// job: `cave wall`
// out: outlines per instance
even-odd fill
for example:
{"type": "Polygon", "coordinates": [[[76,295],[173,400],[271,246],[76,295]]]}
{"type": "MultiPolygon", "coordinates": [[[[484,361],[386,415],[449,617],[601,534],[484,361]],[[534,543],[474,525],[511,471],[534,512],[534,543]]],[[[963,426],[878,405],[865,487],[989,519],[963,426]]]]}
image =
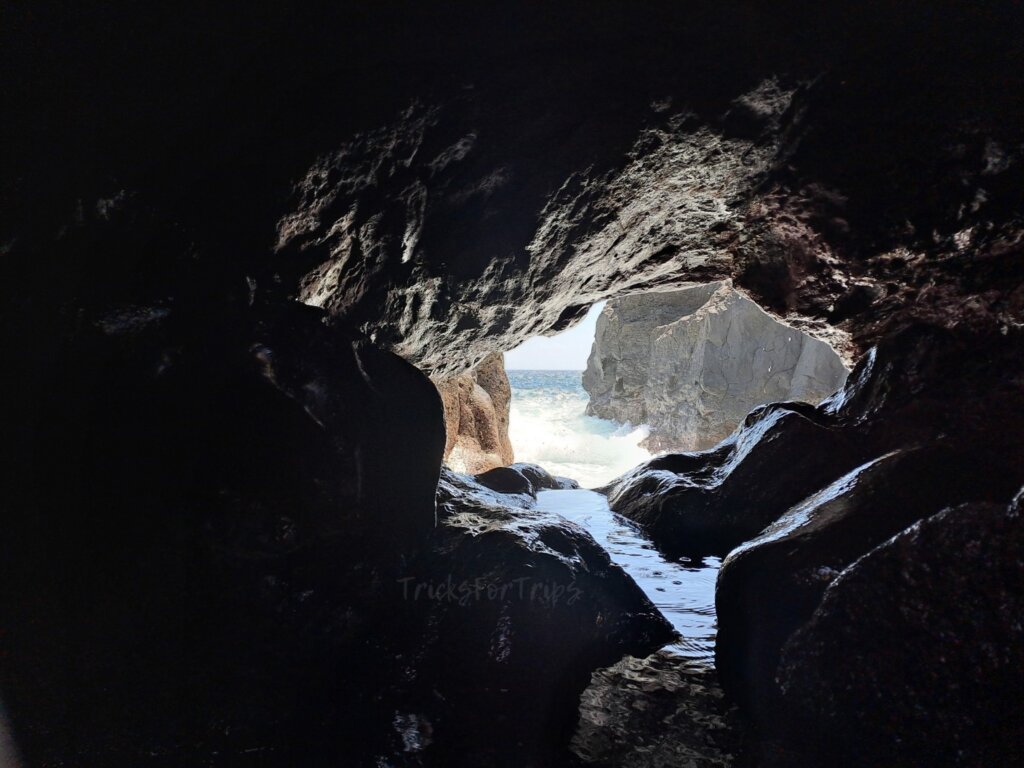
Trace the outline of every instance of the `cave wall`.
{"type": "Polygon", "coordinates": [[[868,8],[745,3],[652,4],[641,13],[615,2],[546,9],[456,3],[442,12],[390,1],[370,10],[312,5],[298,13],[272,4],[242,21],[207,7],[170,14],[114,5],[102,11],[20,13],[10,21],[15,76],[9,78],[13,119],[5,125],[4,247],[14,251],[11,286],[40,284],[49,270],[52,235],[126,209],[156,207],[202,247],[193,249],[225,280],[254,280],[258,290],[321,306],[417,364],[443,376],[463,371],[489,352],[512,348],[529,336],[561,330],[581,318],[591,303],[630,290],[731,276],[761,304],[827,338],[830,324],[850,332],[857,351],[913,318],[1007,322],[1021,312],[1018,236],[1021,78],[1012,2],[983,8],[953,1],[940,3],[874,3],[868,8]],[[58,94],[43,110],[38,100],[44,92],[58,94]]]}

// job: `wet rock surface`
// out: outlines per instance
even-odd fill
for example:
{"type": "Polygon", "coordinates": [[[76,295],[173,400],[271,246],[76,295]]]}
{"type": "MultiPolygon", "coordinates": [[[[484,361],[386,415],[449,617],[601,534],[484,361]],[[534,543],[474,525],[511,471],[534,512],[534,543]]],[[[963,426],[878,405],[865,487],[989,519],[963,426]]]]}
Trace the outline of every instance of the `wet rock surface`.
{"type": "MultiPolygon", "coordinates": [[[[660,647],[672,632],[633,582],[579,529],[531,510],[532,497],[496,494],[468,479],[440,473],[445,431],[441,399],[426,375],[314,307],[268,301],[188,256],[172,225],[145,217],[83,227],[65,245],[69,268],[52,280],[47,300],[26,293],[4,331],[7,353],[21,361],[17,377],[7,378],[1,405],[8,442],[0,549],[5,569],[0,595],[0,689],[14,740],[27,765],[270,765],[358,763],[545,765],[563,756],[576,714],[576,697],[595,668],[660,647]],[[452,603],[447,584],[465,584],[479,601],[452,603]],[[164,235],[140,251],[142,224],[164,235]]],[[[540,469],[523,468],[541,483],[558,483],[540,469]]]]}
{"type": "Polygon", "coordinates": [[[468,372],[436,383],[444,405],[446,436],[444,461],[456,471],[474,474],[510,464],[515,460],[508,432],[511,391],[501,353],[493,353],[468,372]]]}
{"type": "Polygon", "coordinates": [[[580,722],[572,739],[573,765],[633,768],[725,768],[735,764],[744,747],[744,726],[735,707],[726,699],[712,668],[687,662],[669,652],[661,651],[644,658],[627,657],[611,667],[595,672],[580,701],[580,722]]]}
{"type": "Polygon", "coordinates": [[[595,338],[582,383],[590,396],[587,413],[622,423],[649,425],[651,431],[641,444],[652,451],[690,451],[711,448],[729,436],[755,405],[792,400],[816,404],[840,388],[848,373],[838,355],[825,343],[777,321],[723,280],[681,290],[632,295],[609,302],[598,319],[595,338]]]}
{"type": "Polygon", "coordinates": [[[891,541],[918,541],[916,530],[947,532],[947,578],[969,580],[971,558],[956,558],[952,542],[965,534],[965,525],[943,527],[957,516],[942,509],[966,502],[1005,505],[1021,485],[1024,460],[1020,403],[1024,401],[1020,335],[913,328],[892,336],[863,359],[840,392],[818,407],[770,406],[756,410],[732,437],[711,451],[656,457],[609,487],[611,507],[639,521],[666,553],[734,548],[721,567],[716,594],[719,628],[715,655],[723,686],[755,722],[761,734],[751,759],[763,765],[873,765],[888,759],[885,743],[908,764],[972,765],[990,755],[1007,754],[1019,740],[1015,728],[994,726],[1018,705],[980,660],[960,650],[970,637],[1002,664],[1015,655],[1020,640],[1002,626],[1006,593],[1022,578],[1014,533],[997,535],[990,566],[1007,584],[987,583],[976,613],[965,590],[946,590],[947,602],[908,574],[932,573],[941,556],[918,545],[898,548],[902,574],[884,568],[859,570],[891,541]],[[942,737],[920,724],[932,695],[965,704],[963,717],[943,716],[948,733],[942,737]],[[861,573],[843,618],[815,624],[834,584],[839,595],[847,573],[861,573]],[[872,672],[832,651],[830,631],[842,625],[853,658],[872,664],[872,672]],[[917,648],[925,658],[907,678],[890,672],[899,662],[881,650],[911,657],[917,648]],[[981,676],[991,684],[990,694],[968,702],[957,693],[981,676]],[[909,601],[919,586],[921,600],[884,607],[887,588],[909,601]],[[853,637],[878,650],[870,662],[852,651],[853,637]],[[881,616],[862,623],[854,610],[875,617],[867,595],[879,596],[881,616]],[[935,636],[920,624],[930,610],[936,611],[935,636]],[[835,664],[848,678],[832,677],[828,665],[835,664]],[[918,733],[935,733],[939,749],[918,733]],[[985,410],[963,406],[984,399],[985,410]],[[886,689],[888,683],[907,691],[906,696],[886,689]],[[807,496],[793,504],[788,492],[807,496]],[[801,702],[804,695],[816,703],[809,709],[801,702]]]}
{"type": "Polygon", "coordinates": [[[954,766],[983,765],[1017,760],[1024,745],[1024,714],[1020,700],[1023,641],[1020,619],[1024,580],[1024,529],[1020,496],[1011,505],[975,503],[950,508],[911,527],[854,562],[831,585],[810,621],[787,642],[778,676],[786,701],[806,733],[827,734],[827,739],[805,741],[811,756],[827,760],[840,753],[845,764],[867,766],[886,762],[954,766]]]}
{"type": "Polygon", "coordinates": [[[426,761],[439,765],[560,765],[577,717],[579,696],[595,669],[614,663],[625,654],[646,655],[675,636],[670,625],[635,583],[584,530],[558,516],[538,510],[525,497],[496,493],[467,478],[444,471],[438,494],[440,523],[424,572],[412,565],[410,585],[426,583],[447,573],[448,583],[434,585],[449,593],[430,601],[424,634],[415,645],[416,689],[430,692],[418,713],[431,722],[436,743],[424,753],[426,761]]]}
{"type": "Polygon", "coordinates": [[[1012,494],[1017,480],[1008,478],[1006,469],[942,448],[912,448],[895,451],[856,469],[794,507],[756,537],[733,550],[724,561],[716,588],[716,602],[720,628],[716,645],[716,664],[725,688],[761,723],[773,723],[783,716],[776,676],[783,644],[812,616],[826,589],[854,560],[914,523],[932,515],[949,505],[968,500],[996,500],[1012,494]]]}

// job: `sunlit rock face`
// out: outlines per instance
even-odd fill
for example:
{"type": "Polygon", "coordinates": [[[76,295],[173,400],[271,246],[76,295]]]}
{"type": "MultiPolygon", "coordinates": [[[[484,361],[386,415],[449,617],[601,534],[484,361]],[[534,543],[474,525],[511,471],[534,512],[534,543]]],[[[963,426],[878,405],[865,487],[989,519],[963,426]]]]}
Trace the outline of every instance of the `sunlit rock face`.
{"type": "Polygon", "coordinates": [[[445,413],[446,441],[444,460],[454,471],[475,474],[510,464],[515,460],[508,431],[511,397],[511,389],[500,353],[492,353],[469,372],[440,381],[437,385],[443,401],[445,413]]]}
{"type": "Polygon", "coordinates": [[[827,344],[777,321],[725,281],[675,291],[641,294],[610,301],[599,317],[594,343],[582,382],[589,395],[588,414],[634,425],[647,424],[651,430],[643,444],[651,450],[701,450],[715,445],[731,433],[754,406],[791,399],[815,404],[834,392],[844,383],[847,371],[836,352],[827,344]]]}

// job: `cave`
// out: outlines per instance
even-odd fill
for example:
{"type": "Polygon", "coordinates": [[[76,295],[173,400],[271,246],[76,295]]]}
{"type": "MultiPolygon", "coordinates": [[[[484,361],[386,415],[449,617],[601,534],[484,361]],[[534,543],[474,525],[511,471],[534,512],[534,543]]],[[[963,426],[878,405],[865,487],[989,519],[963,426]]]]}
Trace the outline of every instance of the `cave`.
{"type": "MultiPolygon", "coordinates": [[[[1024,753],[1024,407],[1024,8],[1008,0],[880,0],[867,4],[699,0],[695,2],[261,3],[242,13],[210,3],[37,3],[4,10],[1,232],[4,456],[0,551],[0,764],[14,766],[747,766],[1014,765],[1024,753]],[[577,328],[594,306],[725,287],[762,313],[837,353],[834,393],[793,398],[831,357],[795,351],[787,384],[700,443],[655,438],[656,402],[636,405],[652,429],[648,454],[594,490],[513,455],[503,354],[529,338],[577,328]],[[697,665],[664,649],[700,640],[652,599],[602,538],[544,504],[554,493],[592,494],[661,560],[707,576],[718,624],[697,665]]],[[[631,391],[630,360],[597,354],[610,409],[631,391]]],[[[695,392],[702,380],[683,368],[662,371],[666,390],[695,392]]]]}

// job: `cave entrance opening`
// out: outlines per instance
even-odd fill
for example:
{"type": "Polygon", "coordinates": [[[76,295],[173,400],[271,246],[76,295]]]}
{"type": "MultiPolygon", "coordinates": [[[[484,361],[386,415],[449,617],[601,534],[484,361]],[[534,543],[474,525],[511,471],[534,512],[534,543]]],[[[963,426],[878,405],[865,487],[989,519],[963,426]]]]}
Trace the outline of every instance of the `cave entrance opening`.
{"type": "Polygon", "coordinates": [[[775,319],[725,280],[664,291],[632,294],[594,305],[580,324],[556,336],[532,338],[504,356],[510,391],[509,438],[516,461],[538,464],[551,473],[576,479],[584,489],[539,491],[538,506],[581,524],[633,578],[676,629],[680,637],[667,649],[694,662],[712,665],[717,628],[714,597],[719,558],[668,560],[636,525],[612,512],[604,495],[589,489],[602,487],[659,452],[708,450],[730,435],[753,407],[786,399],[817,403],[841,387],[849,371],[831,346],[775,319]]]}
{"type": "Polygon", "coordinates": [[[508,435],[515,460],[539,464],[553,473],[570,477],[589,489],[602,486],[655,454],[670,451],[698,451],[710,449],[729,436],[753,408],[766,403],[794,400],[816,404],[842,387],[849,370],[832,346],[778,320],[732,286],[729,279],[674,289],[630,294],[594,305],[580,324],[553,337],[534,337],[504,355],[510,390],[508,435]]]}
{"type": "Polygon", "coordinates": [[[606,306],[606,301],[594,305],[578,325],[555,336],[531,338],[505,355],[505,366],[511,390],[509,436],[516,461],[538,464],[553,474],[570,477],[586,488],[599,487],[651,457],[651,452],[639,445],[648,434],[642,424],[620,423],[588,413],[588,395],[583,385],[583,378],[593,346],[597,321],[606,306]]]}

